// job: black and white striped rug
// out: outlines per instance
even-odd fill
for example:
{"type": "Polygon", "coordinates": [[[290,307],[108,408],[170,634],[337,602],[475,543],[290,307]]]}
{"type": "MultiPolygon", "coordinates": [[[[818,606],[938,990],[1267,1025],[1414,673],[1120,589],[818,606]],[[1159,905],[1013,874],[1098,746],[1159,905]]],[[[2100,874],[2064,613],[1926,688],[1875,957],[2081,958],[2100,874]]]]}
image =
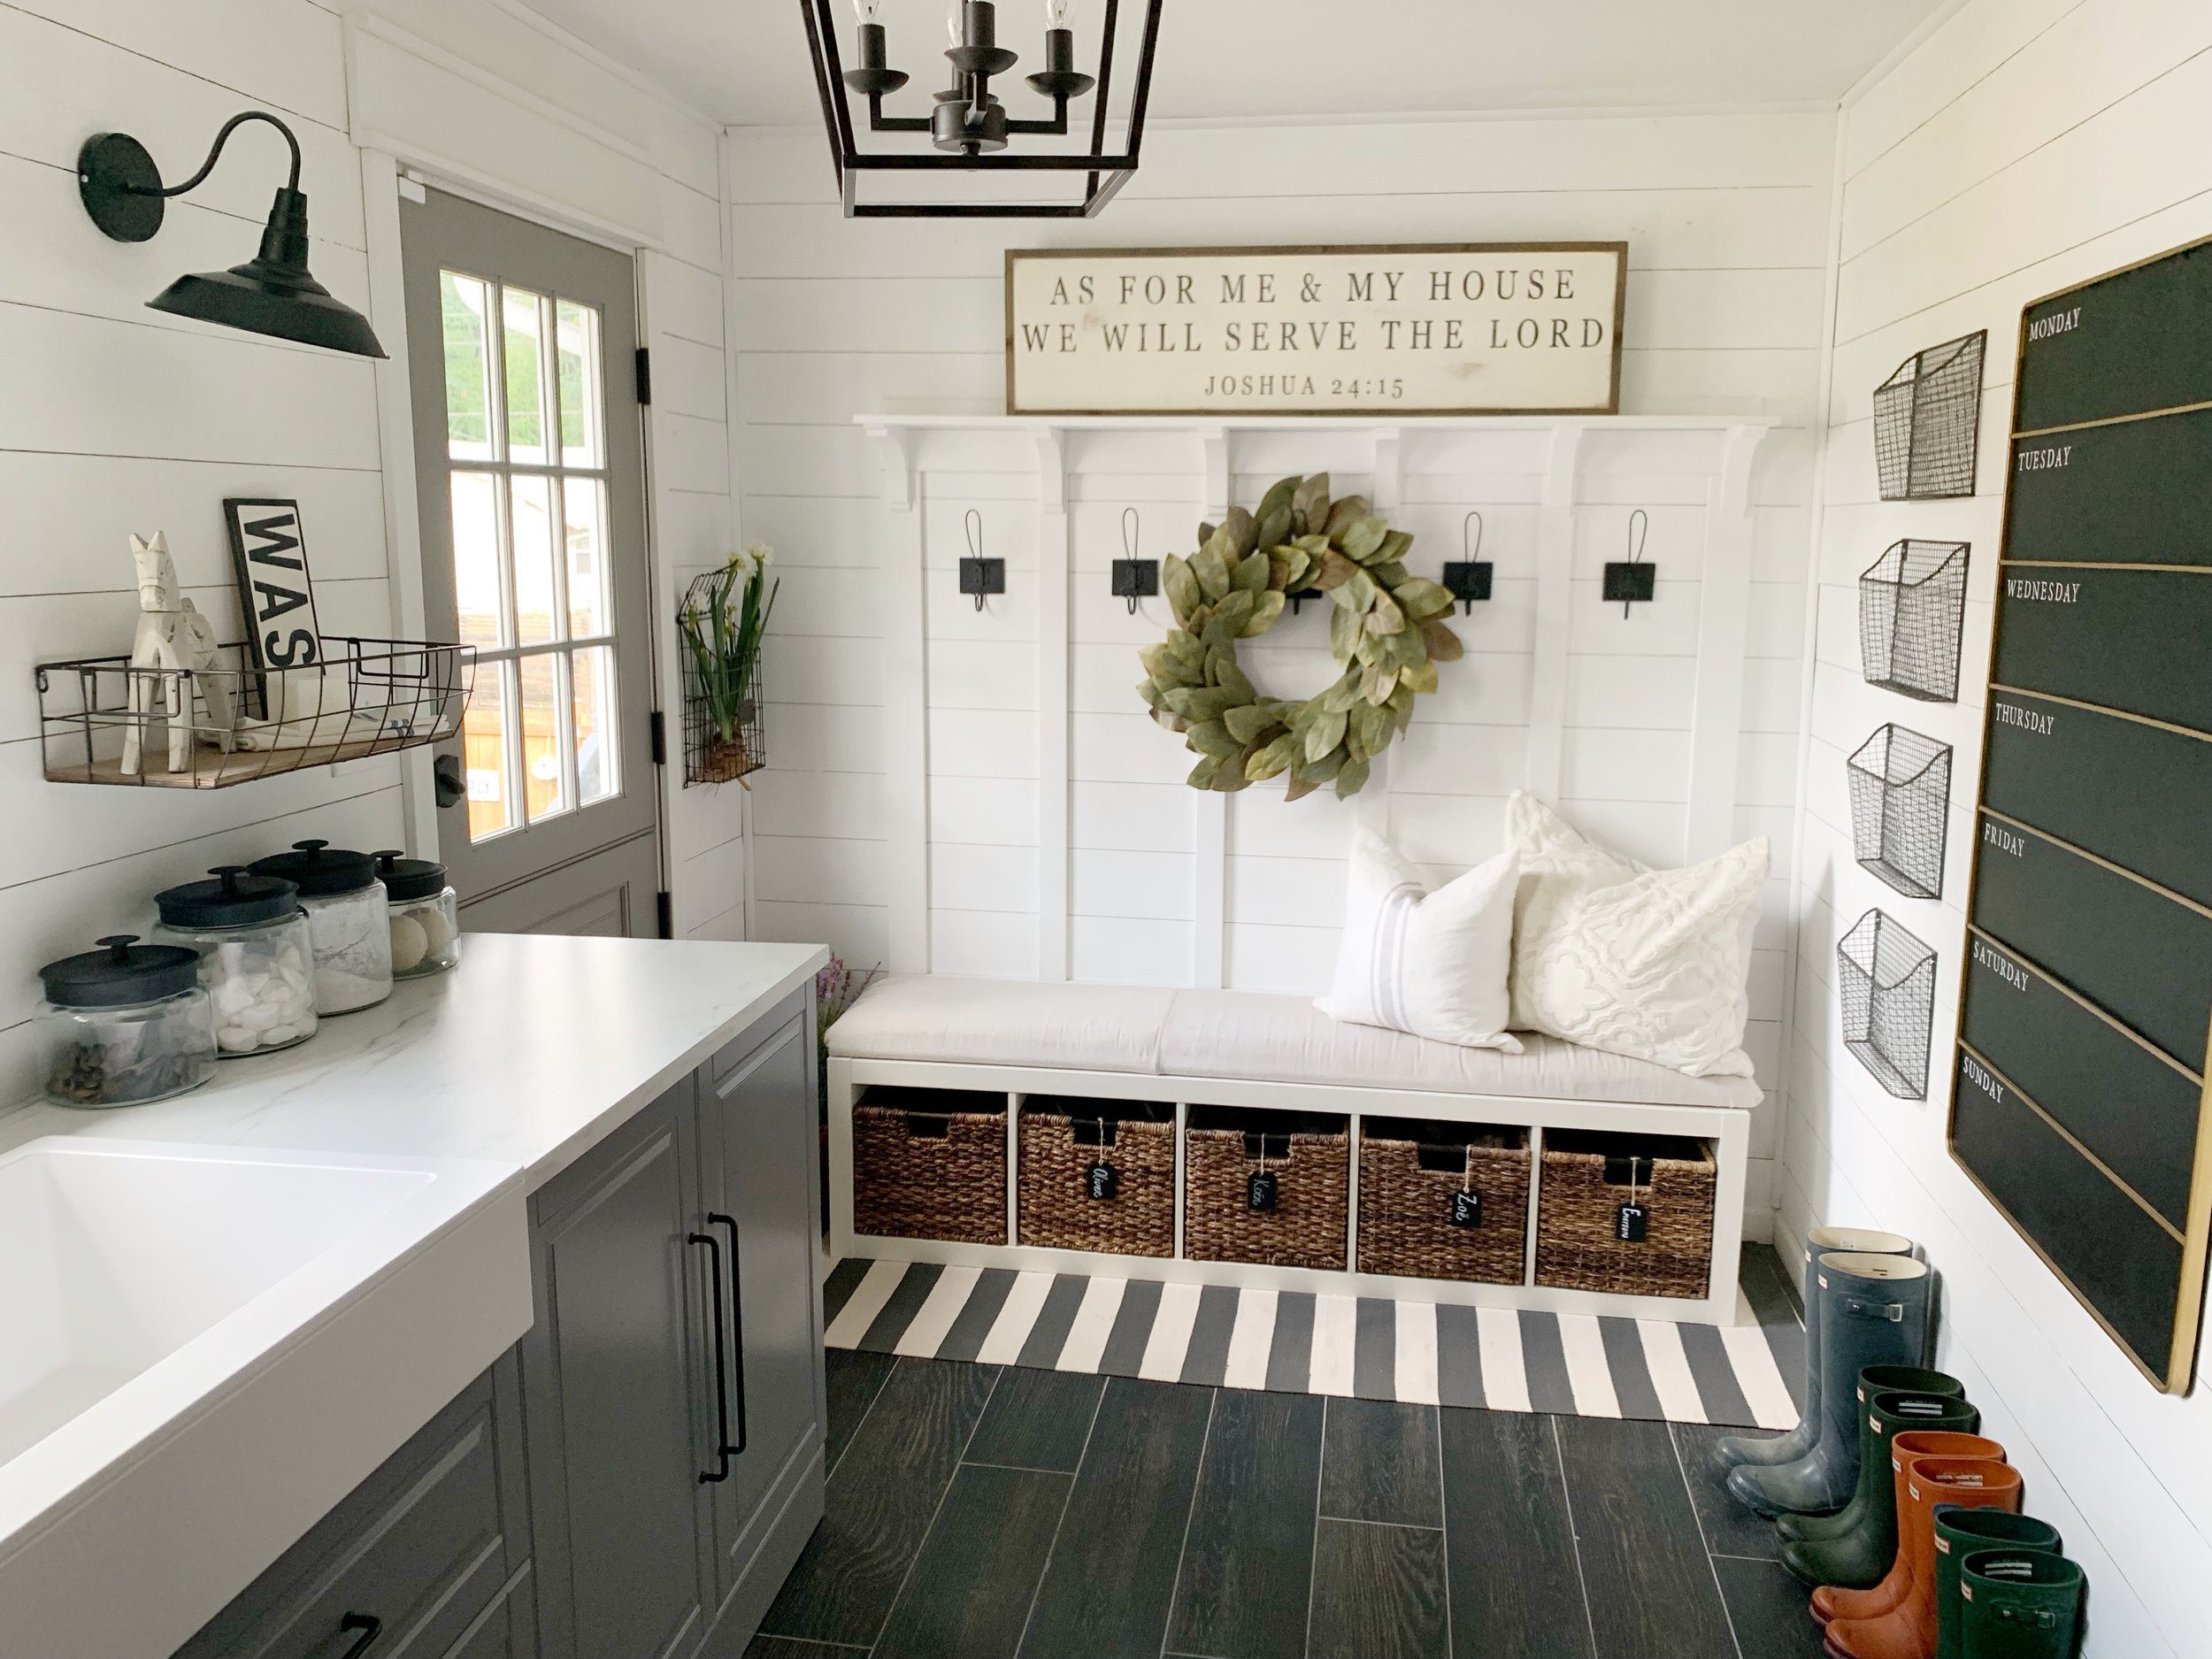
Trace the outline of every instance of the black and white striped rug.
{"type": "Polygon", "coordinates": [[[828,1347],[1209,1385],[1510,1410],[1786,1429],[1796,1424],[1804,1360],[1801,1326],[1774,1268],[1747,1262],[1735,1326],[1491,1309],[1408,1300],[1166,1283],[1158,1280],[846,1258],[825,1280],[828,1347]]]}

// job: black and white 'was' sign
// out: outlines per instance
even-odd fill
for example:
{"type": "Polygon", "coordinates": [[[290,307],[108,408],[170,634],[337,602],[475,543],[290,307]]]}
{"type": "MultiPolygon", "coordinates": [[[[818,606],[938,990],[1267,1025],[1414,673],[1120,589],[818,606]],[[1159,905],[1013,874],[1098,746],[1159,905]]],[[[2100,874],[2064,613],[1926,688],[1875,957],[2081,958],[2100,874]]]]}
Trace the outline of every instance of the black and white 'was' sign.
{"type": "Polygon", "coordinates": [[[224,505],[240,595],[256,666],[269,670],[309,667],[322,662],[323,655],[297,501],[229,498],[224,505]]]}

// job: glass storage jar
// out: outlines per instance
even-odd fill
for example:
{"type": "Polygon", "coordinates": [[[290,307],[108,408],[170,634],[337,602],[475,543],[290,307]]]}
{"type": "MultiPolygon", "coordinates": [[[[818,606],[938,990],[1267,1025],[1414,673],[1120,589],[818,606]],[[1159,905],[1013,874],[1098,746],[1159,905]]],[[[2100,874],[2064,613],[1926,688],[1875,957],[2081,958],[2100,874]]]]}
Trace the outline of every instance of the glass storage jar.
{"type": "Polygon", "coordinates": [[[434,861],[408,858],[397,850],[373,854],[388,902],[392,967],[395,979],[422,977],[456,967],[460,956],[457,894],[448,882],[446,866],[434,861]]]}
{"type": "Polygon", "coordinates": [[[374,860],[366,853],[334,849],[320,839],[295,842],[292,851],[257,859],[248,868],[256,875],[278,877],[296,885],[309,923],[314,961],[317,1014],[323,1016],[340,1015],[379,1003],[389,995],[393,984],[385,889],[376,876],[374,860]]]}
{"type": "Polygon", "coordinates": [[[211,870],[213,879],[184,884],[156,895],[160,920],[151,936],[157,941],[192,949],[199,954],[199,978],[213,1006],[219,1057],[233,1057],[289,1047],[311,1036],[317,1025],[315,968],[310,926],[295,884],[280,878],[250,874],[242,865],[225,865],[211,870]]]}
{"type": "Polygon", "coordinates": [[[105,1108],[144,1103],[180,1094],[204,1083],[213,1071],[216,1056],[215,1027],[209,995],[199,982],[197,952],[181,947],[137,944],[135,935],[118,934],[100,939],[101,949],[47,964],[40,971],[46,997],[35,1014],[42,1055],[42,1079],[46,1098],[64,1106],[105,1108]]]}

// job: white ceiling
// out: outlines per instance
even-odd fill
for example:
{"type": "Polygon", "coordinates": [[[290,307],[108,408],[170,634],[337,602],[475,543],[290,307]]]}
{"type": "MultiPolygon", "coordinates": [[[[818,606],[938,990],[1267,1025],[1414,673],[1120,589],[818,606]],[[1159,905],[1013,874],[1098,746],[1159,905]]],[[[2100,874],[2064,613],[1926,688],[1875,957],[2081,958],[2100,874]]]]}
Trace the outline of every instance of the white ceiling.
{"type": "MultiPolygon", "coordinates": [[[[1159,119],[1473,111],[1591,107],[1708,106],[1834,102],[1946,3],[1939,0],[1167,0],[1151,111],[1159,119]]],[[[538,12],[670,88],[702,111],[731,125],[787,125],[819,119],[797,0],[526,0],[538,12]]],[[[944,0],[882,0],[894,60],[932,86],[924,63],[944,44],[944,0]]],[[[1042,0],[1000,0],[1000,41],[1033,60],[1041,51],[1042,0]]],[[[1079,39],[1091,40],[1102,0],[1081,0],[1079,39]]],[[[849,3],[837,0],[846,54],[851,56],[849,3]]]]}

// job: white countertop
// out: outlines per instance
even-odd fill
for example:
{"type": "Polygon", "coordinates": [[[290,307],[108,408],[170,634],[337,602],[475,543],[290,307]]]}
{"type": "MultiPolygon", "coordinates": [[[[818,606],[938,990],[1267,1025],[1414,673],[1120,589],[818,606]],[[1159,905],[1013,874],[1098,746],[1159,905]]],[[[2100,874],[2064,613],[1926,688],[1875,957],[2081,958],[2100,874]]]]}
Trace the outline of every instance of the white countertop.
{"type": "Polygon", "coordinates": [[[469,933],[454,972],[400,984],[384,1004],[324,1021],[311,1041],[274,1055],[224,1060],[202,1088],[168,1102],[104,1111],[35,1104],[0,1117],[0,1152],[41,1135],[83,1135],[213,1146],[483,1160],[520,1166],[534,1191],[811,977],[828,958],[819,945],[469,933]]]}

